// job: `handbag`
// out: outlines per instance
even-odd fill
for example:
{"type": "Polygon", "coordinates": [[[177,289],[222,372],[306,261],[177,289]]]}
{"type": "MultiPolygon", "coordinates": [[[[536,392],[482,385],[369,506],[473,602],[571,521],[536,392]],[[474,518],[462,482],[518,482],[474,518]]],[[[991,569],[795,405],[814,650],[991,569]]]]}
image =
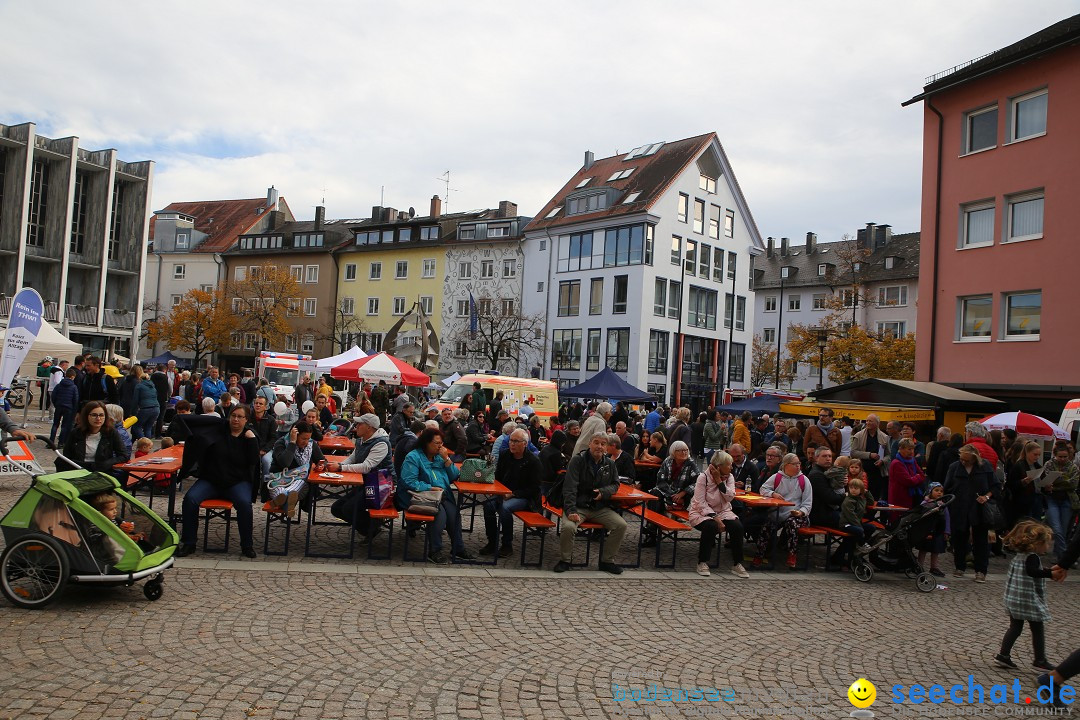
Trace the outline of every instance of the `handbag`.
{"type": "Polygon", "coordinates": [[[460,469],[459,479],[466,482],[471,482],[485,484],[493,484],[495,479],[494,476],[494,468],[488,463],[481,459],[473,458],[465,460],[460,469]]]}
{"type": "Polygon", "coordinates": [[[394,487],[391,471],[387,467],[367,473],[364,477],[364,483],[365,505],[367,509],[382,509],[391,506],[394,487]]]}
{"type": "Polygon", "coordinates": [[[979,506],[979,517],[982,524],[993,530],[999,530],[1005,527],[1005,518],[996,500],[992,498],[979,506]]]}
{"type": "Polygon", "coordinates": [[[411,513],[432,516],[437,515],[439,507],[441,503],[443,492],[441,488],[432,488],[432,489],[420,491],[409,491],[410,501],[407,511],[411,513]]]}
{"type": "Polygon", "coordinates": [[[305,483],[308,472],[308,466],[306,465],[298,468],[268,473],[267,487],[270,492],[271,496],[286,494],[291,491],[299,491],[305,483]]]}

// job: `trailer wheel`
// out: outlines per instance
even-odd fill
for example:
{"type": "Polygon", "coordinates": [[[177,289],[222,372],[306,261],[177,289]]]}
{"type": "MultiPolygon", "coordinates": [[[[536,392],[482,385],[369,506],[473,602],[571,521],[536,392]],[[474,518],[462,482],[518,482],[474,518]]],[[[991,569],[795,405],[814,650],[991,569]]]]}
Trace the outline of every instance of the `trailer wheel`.
{"type": "Polygon", "coordinates": [[[58,541],[50,536],[41,534],[25,535],[7,547],[0,558],[0,591],[15,606],[28,609],[42,609],[61,594],[68,581],[69,565],[67,555],[58,541]]]}

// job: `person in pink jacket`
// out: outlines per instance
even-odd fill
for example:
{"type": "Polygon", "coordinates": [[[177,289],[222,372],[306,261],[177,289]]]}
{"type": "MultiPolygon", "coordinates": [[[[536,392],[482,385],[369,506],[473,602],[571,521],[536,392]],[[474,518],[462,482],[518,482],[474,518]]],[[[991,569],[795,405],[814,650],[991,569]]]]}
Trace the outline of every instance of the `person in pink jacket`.
{"type": "Polygon", "coordinates": [[[888,500],[892,505],[910,508],[916,506],[916,497],[921,503],[926,476],[915,459],[915,442],[908,438],[902,438],[898,444],[897,456],[891,463],[889,467],[888,500]]]}
{"type": "Polygon", "coordinates": [[[735,481],[732,473],[733,459],[727,452],[717,451],[712,456],[706,470],[698,475],[689,510],[689,520],[691,525],[700,532],[699,551],[697,574],[706,577],[710,575],[708,561],[718,535],[725,531],[729,533],[733,563],[732,574],[746,579],[750,576],[742,565],[744,533],[740,520],[731,507],[731,502],[735,495],[735,481]]]}

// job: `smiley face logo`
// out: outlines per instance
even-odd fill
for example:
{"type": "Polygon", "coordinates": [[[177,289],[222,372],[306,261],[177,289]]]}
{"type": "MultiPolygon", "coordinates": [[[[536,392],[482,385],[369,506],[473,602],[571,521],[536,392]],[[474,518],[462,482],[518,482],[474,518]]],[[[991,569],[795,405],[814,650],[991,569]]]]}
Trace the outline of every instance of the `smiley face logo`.
{"type": "Polygon", "coordinates": [[[874,703],[876,699],[876,689],[874,685],[864,678],[859,678],[848,688],[848,697],[851,704],[857,708],[863,709],[868,707],[874,703]]]}

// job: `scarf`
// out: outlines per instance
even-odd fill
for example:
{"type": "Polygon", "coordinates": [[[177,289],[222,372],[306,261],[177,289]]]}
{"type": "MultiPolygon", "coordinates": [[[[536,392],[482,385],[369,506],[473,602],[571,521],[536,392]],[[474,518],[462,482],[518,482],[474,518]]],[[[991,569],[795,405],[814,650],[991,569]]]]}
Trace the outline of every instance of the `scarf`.
{"type": "Polygon", "coordinates": [[[832,430],[834,426],[833,422],[827,423],[829,424],[824,424],[819,421],[817,424],[820,429],[821,429],[823,433],[828,434],[832,430]]]}
{"type": "Polygon", "coordinates": [[[914,457],[909,459],[905,458],[901,455],[897,455],[896,460],[900,461],[906,468],[910,475],[914,476],[919,474],[920,469],[914,457]]]}

